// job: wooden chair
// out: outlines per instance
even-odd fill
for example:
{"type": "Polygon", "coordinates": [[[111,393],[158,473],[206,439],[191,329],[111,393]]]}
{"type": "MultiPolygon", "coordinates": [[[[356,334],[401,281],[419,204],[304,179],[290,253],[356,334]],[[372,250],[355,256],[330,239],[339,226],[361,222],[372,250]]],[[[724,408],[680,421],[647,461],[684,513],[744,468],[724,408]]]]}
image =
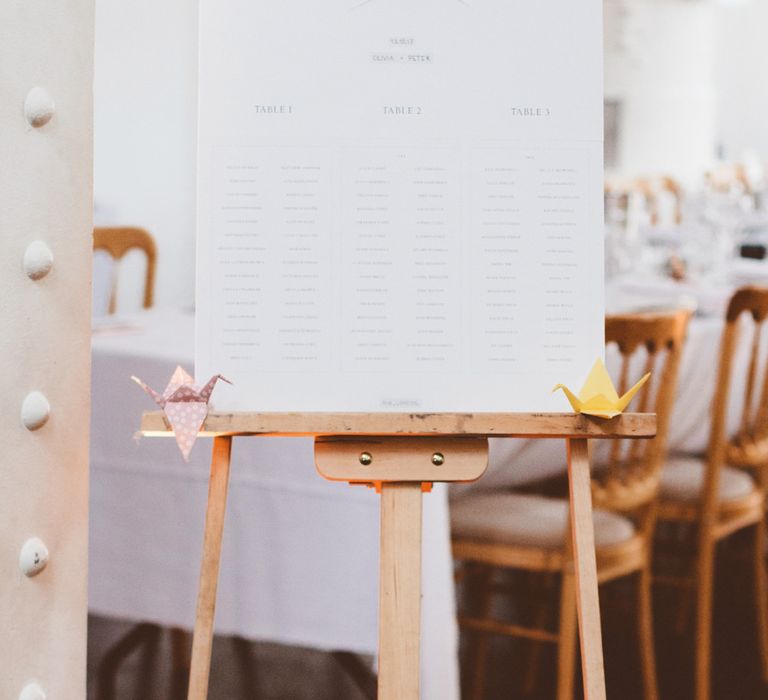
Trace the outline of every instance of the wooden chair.
{"type": "Polygon", "coordinates": [[[119,227],[117,228],[95,228],[93,234],[94,250],[104,250],[110,255],[114,262],[111,277],[111,291],[108,311],[109,315],[115,313],[118,275],[118,263],[130,250],[137,249],[143,250],[146,256],[147,263],[143,297],[143,308],[150,308],[153,304],[154,287],[156,264],[156,247],[153,237],[144,229],[132,227],[119,227]]]}
{"type": "MultiPolygon", "coordinates": [[[[481,700],[484,693],[489,634],[502,634],[558,645],[557,700],[572,700],[576,651],[576,614],[572,557],[568,543],[568,500],[501,492],[463,497],[452,506],[453,552],[460,569],[474,571],[479,590],[479,615],[459,615],[459,625],[473,633],[474,647],[471,700],[481,700]],[[514,569],[561,576],[558,631],[500,622],[490,615],[492,598],[501,591],[493,579],[500,569],[514,569]]],[[[638,573],[638,629],[646,699],[657,698],[652,624],[650,555],[658,484],[666,453],[666,438],[688,318],[687,312],[668,314],[647,314],[607,318],[606,323],[606,343],[616,343],[623,359],[619,385],[620,393],[629,387],[630,361],[637,352],[647,352],[644,366],[655,373],[635,399],[638,411],[655,411],[658,415],[658,433],[654,440],[618,442],[612,446],[608,465],[593,477],[594,521],[597,552],[598,582],[603,583],[633,573],[638,573]]]]}
{"type": "Polygon", "coordinates": [[[684,194],[681,186],[675,179],[668,176],[653,177],[639,178],[634,185],[644,197],[650,213],[650,224],[655,225],[661,224],[661,201],[664,196],[670,196],[673,200],[673,220],[666,223],[680,224],[682,220],[682,207],[684,194]]]}
{"type": "Polygon", "coordinates": [[[714,192],[727,193],[735,192],[739,193],[752,194],[752,186],[747,169],[743,164],[735,163],[731,164],[723,163],[705,173],[705,180],[708,187],[714,192]]]}
{"type": "Polygon", "coordinates": [[[696,699],[705,700],[710,697],[710,670],[714,566],[717,542],[746,527],[754,527],[753,554],[759,645],[763,677],[768,682],[768,592],[764,559],[766,542],[764,525],[766,476],[768,461],[768,373],[764,374],[761,387],[757,387],[762,325],[768,315],[768,288],[745,287],[737,291],[729,302],[721,345],[717,384],[712,407],[712,421],[707,455],[703,458],[681,457],[671,459],[663,470],[660,489],[659,520],[695,524],[697,537],[692,574],[686,577],[658,576],[654,579],[661,584],[668,584],[696,591],[696,699]],[[726,435],[726,412],[734,368],[734,354],[745,317],[751,317],[753,322],[750,362],[746,366],[746,386],[740,427],[733,438],[726,435]]]}

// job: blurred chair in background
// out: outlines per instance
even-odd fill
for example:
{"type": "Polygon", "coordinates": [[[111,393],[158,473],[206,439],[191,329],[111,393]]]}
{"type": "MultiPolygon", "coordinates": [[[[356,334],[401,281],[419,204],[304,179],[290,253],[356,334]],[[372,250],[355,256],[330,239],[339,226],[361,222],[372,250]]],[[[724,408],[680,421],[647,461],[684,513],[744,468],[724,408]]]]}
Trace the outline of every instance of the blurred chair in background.
{"type": "MultiPolygon", "coordinates": [[[[482,700],[485,690],[489,634],[499,634],[558,644],[557,700],[572,700],[577,643],[575,587],[569,529],[567,500],[504,492],[465,496],[451,507],[454,558],[478,586],[478,616],[459,615],[459,624],[471,632],[473,659],[471,700],[482,700]],[[545,616],[541,613],[535,627],[498,621],[491,615],[493,597],[503,591],[495,579],[503,568],[561,576],[558,632],[542,628],[545,616]]],[[[651,603],[651,551],[660,473],[666,457],[666,441],[670,415],[676,391],[678,369],[689,317],[688,312],[618,316],[606,319],[606,343],[617,345],[623,360],[618,391],[625,392],[638,365],[654,373],[635,399],[637,410],[658,413],[658,433],[652,441],[612,441],[608,465],[594,471],[592,484],[598,580],[602,583],[637,572],[638,576],[637,619],[645,699],[657,698],[651,603]]]]}
{"type": "Polygon", "coordinates": [[[644,220],[635,223],[642,224],[674,226],[680,224],[682,220],[684,193],[682,186],[673,178],[668,176],[646,176],[627,180],[612,180],[605,183],[604,192],[607,201],[611,200],[624,210],[628,225],[633,224],[630,220],[636,217],[635,211],[642,210],[644,220]]]}
{"type": "Polygon", "coordinates": [[[693,564],[685,576],[656,575],[655,582],[696,591],[696,699],[705,700],[710,697],[710,675],[714,566],[717,543],[745,527],[754,527],[753,556],[759,646],[763,677],[768,682],[768,590],[764,557],[766,544],[764,519],[765,509],[766,469],[768,465],[768,363],[760,349],[762,325],[768,315],[768,288],[746,287],[735,292],[729,303],[721,346],[716,389],[713,400],[711,429],[707,457],[677,457],[669,460],[662,473],[659,510],[659,521],[695,524],[696,541],[687,545],[687,560],[693,564]],[[748,316],[753,322],[750,360],[746,368],[746,389],[740,426],[734,438],[728,439],[726,413],[733,374],[733,360],[740,330],[746,330],[748,316]]]}
{"type": "Polygon", "coordinates": [[[752,187],[747,169],[743,164],[737,163],[721,163],[705,173],[705,180],[709,189],[715,192],[724,193],[736,193],[751,194],[752,187]]]}
{"type": "Polygon", "coordinates": [[[144,252],[146,259],[146,266],[142,304],[143,308],[149,308],[153,305],[156,262],[156,247],[153,237],[144,229],[132,227],[110,227],[106,228],[95,228],[93,233],[94,251],[104,251],[111,257],[112,261],[109,272],[109,301],[107,313],[114,314],[117,306],[117,296],[120,262],[128,252],[137,249],[144,252]]]}
{"type": "Polygon", "coordinates": [[[635,187],[644,196],[649,212],[651,225],[679,225],[682,220],[682,206],[684,195],[683,187],[673,178],[668,176],[638,178],[635,182],[635,187]]]}

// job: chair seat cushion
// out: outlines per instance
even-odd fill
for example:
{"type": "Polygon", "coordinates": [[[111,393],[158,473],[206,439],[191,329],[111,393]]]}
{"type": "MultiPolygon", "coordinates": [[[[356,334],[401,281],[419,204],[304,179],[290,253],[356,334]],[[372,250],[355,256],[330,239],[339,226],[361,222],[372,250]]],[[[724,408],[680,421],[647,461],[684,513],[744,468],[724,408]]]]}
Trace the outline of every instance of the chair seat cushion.
{"type": "MultiPolygon", "coordinates": [[[[550,549],[562,548],[565,544],[568,516],[568,501],[538,496],[506,492],[463,496],[451,503],[451,523],[454,536],[465,537],[499,543],[550,549]]],[[[598,547],[608,546],[629,540],[635,533],[635,528],[630,520],[620,515],[605,511],[595,510],[593,514],[595,530],[595,542],[598,547]]]]}
{"type": "MultiPolygon", "coordinates": [[[[704,460],[690,456],[671,457],[664,466],[661,477],[660,492],[662,500],[689,502],[696,502],[700,497],[704,482],[705,465],[704,460]]],[[[721,502],[738,499],[748,495],[755,489],[754,481],[748,473],[732,467],[725,466],[721,468],[719,488],[719,498],[721,502]]]]}

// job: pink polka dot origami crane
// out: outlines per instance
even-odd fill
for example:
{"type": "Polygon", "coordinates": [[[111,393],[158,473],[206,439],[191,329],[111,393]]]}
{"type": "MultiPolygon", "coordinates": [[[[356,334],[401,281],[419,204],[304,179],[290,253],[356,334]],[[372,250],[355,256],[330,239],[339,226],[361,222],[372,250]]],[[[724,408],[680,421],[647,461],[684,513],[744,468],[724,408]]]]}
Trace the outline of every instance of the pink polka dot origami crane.
{"type": "Polygon", "coordinates": [[[208,412],[208,403],[212,392],[219,379],[231,384],[223,375],[215,375],[201,388],[195,384],[193,379],[181,366],[177,366],[168,384],[161,395],[135,376],[130,377],[145,390],[163,410],[173,430],[178,445],[185,460],[189,462],[189,455],[208,412]]]}

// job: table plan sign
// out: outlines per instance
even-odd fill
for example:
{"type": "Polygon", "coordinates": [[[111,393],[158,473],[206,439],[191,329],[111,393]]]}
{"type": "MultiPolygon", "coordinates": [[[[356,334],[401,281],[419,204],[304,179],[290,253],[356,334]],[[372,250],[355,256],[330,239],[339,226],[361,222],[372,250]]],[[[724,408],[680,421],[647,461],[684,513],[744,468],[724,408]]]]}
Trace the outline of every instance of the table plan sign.
{"type": "Polygon", "coordinates": [[[216,396],[218,408],[272,411],[562,411],[563,397],[549,393],[556,382],[579,384],[603,347],[602,228],[602,3],[598,0],[284,0],[278,1],[202,0],[200,17],[197,330],[196,375],[221,373],[233,381],[216,396]]]}

